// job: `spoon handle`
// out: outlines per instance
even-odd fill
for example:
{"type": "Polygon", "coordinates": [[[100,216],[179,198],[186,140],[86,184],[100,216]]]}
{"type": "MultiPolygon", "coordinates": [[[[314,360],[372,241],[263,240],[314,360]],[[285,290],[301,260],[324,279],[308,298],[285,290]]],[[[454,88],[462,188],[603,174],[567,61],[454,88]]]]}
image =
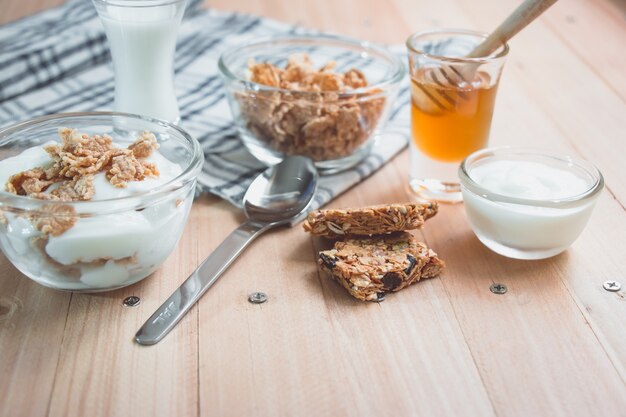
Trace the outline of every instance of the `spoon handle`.
{"type": "Polygon", "coordinates": [[[234,230],[200,265],[184,282],[155,312],[144,324],[135,335],[136,342],[143,345],[151,345],[157,343],[175,326],[197,301],[217,280],[246,247],[259,235],[272,226],[268,224],[247,221],[234,230]]]}

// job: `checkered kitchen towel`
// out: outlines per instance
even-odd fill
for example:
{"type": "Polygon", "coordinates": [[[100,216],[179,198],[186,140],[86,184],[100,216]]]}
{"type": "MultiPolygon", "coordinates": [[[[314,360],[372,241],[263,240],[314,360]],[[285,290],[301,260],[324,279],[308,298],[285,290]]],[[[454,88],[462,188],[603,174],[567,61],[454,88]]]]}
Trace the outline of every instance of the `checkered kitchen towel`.
{"type": "MultiPolygon", "coordinates": [[[[62,6],[0,27],[0,127],[50,113],[77,111],[109,110],[113,107],[114,77],[106,37],[93,5],[90,0],[69,0],[62,6]]],[[[202,1],[194,0],[188,6],[185,18],[179,33],[175,63],[175,82],[182,118],[181,125],[202,143],[206,160],[199,182],[201,190],[211,192],[239,206],[248,184],[265,168],[240,144],[217,71],[217,60],[223,51],[247,40],[278,34],[311,32],[302,28],[250,15],[203,10],[199,6],[202,1]]],[[[375,171],[407,145],[409,92],[405,86],[400,92],[387,129],[370,156],[357,166],[343,173],[322,177],[315,201],[315,207],[322,206],[337,195],[353,186],[375,171]]],[[[396,53],[405,53],[400,47],[396,53]]]]}

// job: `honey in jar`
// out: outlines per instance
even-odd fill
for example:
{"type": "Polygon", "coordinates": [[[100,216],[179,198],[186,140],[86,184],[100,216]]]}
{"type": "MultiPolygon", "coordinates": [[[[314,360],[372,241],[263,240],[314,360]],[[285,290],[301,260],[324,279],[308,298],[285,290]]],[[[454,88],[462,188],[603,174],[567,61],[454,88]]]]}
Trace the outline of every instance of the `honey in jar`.
{"type": "Polygon", "coordinates": [[[428,157],[441,162],[459,162],[473,152],[487,145],[498,83],[491,83],[488,75],[480,72],[473,74],[471,82],[467,82],[461,79],[449,69],[433,68],[423,68],[411,77],[411,110],[412,138],[417,148],[428,157]]]}

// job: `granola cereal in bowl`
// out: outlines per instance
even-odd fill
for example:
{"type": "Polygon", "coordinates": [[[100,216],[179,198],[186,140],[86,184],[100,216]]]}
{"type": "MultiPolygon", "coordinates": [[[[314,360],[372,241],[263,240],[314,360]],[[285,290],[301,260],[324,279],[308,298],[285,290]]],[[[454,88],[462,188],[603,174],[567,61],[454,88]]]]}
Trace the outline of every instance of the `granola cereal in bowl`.
{"type": "Polygon", "coordinates": [[[56,289],[89,292],[112,290],[138,282],[156,270],[174,249],[183,231],[194,196],[197,175],[201,170],[203,155],[199,143],[179,127],[166,122],[129,114],[93,112],[50,115],[0,129],[0,248],[11,263],[26,276],[43,285],[56,289]]]}
{"type": "Polygon", "coordinates": [[[234,120],[243,143],[256,158],[267,164],[276,164],[286,155],[303,155],[312,158],[321,171],[327,173],[337,172],[356,164],[368,154],[383,128],[405,72],[402,61],[390,53],[368,43],[335,36],[321,35],[301,35],[274,38],[252,42],[227,51],[220,57],[219,68],[226,90],[234,120]]]}

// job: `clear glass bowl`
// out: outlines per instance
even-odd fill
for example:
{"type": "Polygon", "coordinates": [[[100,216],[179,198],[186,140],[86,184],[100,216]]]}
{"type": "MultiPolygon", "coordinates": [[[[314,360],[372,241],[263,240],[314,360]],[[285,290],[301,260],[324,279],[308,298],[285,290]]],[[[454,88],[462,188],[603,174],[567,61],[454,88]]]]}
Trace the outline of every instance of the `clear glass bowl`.
{"type": "Polygon", "coordinates": [[[604,186],[603,176],[595,166],[588,162],[567,156],[562,156],[525,148],[504,147],[480,150],[470,155],[460,164],[459,175],[464,204],[470,225],[480,241],[496,253],[516,259],[543,259],[559,254],[568,248],[578,237],[588,222],[598,197],[604,186]],[[485,187],[486,177],[478,183],[472,173],[476,168],[494,163],[514,164],[519,162],[532,164],[534,181],[530,183],[520,176],[526,176],[521,169],[508,171],[494,171],[487,180],[501,184],[499,192],[494,191],[495,185],[485,187]],[[520,199],[520,190],[527,189],[521,195],[528,195],[528,184],[534,184],[532,190],[538,197],[520,199]],[[577,191],[568,193],[567,188],[577,191]],[[573,188],[572,181],[576,184],[573,188]]]}
{"type": "Polygon", "coordinates": [[[226,90],[233,117],[244,145],[256,158],[269,165],[277,164],[285,155],[302,155],[310,157],[316,162],[317,168],[326,173],[337,172],[354,165],[367,156],[385,124],[405,73],[403,62],[391,53],[367,43],[334,36],[321,35],[277,37],[245,44],[223,53],[219,61],[219,68],[226,90]],[[267,86],[249,81],[249,62],[261,63],[267,62],[284,69],[288,58],[297,53],[307,53],[317,69],[332,61],[336,62],[335,72],[343,73],[353,68],[362,71],[368,82],[368,86],[340,93],[330,91],[316,92],[291,90],[267,86]]]}
{"type": "Polygon", "coordinates": [[[31,167],[4,160],[50,141],[60,142],[57,131],[59,127],[74,128],[86,134],[109,134],[114,142],[124,146],[131,143],[145,130],[153,133],[158,140],[160,154],[180,167],[179,174],[167,182],[161,181],[153,188],[126,192],[127,196],[97,200],[97,190],[93,200],[67,202],[42,200],[6,192],[4,183],[0,192],[0,248],[11,263],[25,275],[44,286],[62,290],[92,292],[116,289],[138,282],[152,273],[162,264],[175,247],[182,233],[193,200],[197,176],[202,168],[203,156],[199,143],[178,126],[151,118],[121,113],[92,112],[51,115],[14,125],[0,130],[0,174],[5,182],[7,176],[31,167]],[[72,227],[58,236],[39,232],[34,219],[49,222],[67,220],[69,215],[76,221],[72,227]]]}

